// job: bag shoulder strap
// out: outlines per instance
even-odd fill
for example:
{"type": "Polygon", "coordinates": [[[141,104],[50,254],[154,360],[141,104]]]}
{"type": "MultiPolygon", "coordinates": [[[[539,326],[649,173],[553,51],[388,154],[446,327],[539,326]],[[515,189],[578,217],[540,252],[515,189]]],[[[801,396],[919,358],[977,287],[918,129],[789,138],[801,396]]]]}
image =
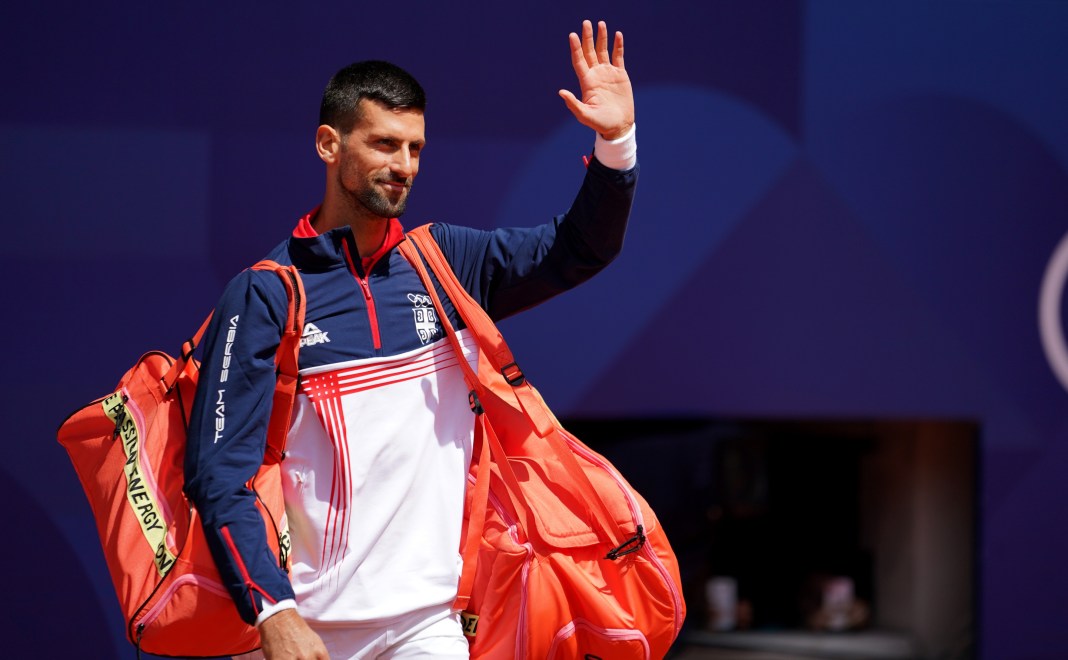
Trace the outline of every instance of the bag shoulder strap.
{"type": "Polygon", "coordinates": [[[302,280],[296,266],[282,266],[274,261],[264,260],[252,266],[252,270],[265,270],[274,272],[281,280],[286,291],[288,304],[286,321],[275,358],[277,376],[268,428],[264,464],[279,463],[283,457],[292,416],[292,410],[299,384],[299,356],[300,340],[303,332],[306,310],[306,298],[302,280]]]}
{"type": "MultiPolygon", "coordinates": [[[[471,495],[466,502],[466,533],[461,545],[462,568],[452,609],[463,611],[468,607],[473,589],[479,549],[487,511],[490,482],[491,462],[490,443],[487,438],[484,415],[478,396],[480,385],[478,377],[465,358],[463,348],[455,330],[443,310],[443,306],[435,290],[433,281],[414,243],[404,239],[398,246],[398,250],[414,267],[432,300],[447,338],[451,344],[456,355],[469,391],[469,403],[476,416],[476,423],[474,429],[472,471],[475,475],[474,481],[468,485],[471,495]]],[[[446,279],[454,277],[450,268],[447,274],[442,274],[446,279]]],[[[431,236],[430,241],[437,247],[431,236]]]]}
{"type": "Polygon", "coordinates": [[[415,244],[456,310],[474,336],[480,348],[494,369],[502,375],[513,391],[523,411],[530,420],[539,436],[545,438],[554,432],[555,421],[535,390],[529,384],[499,330],[487,313],[468,293],[459,281],[430,231],[430,225],[424,225],[408,232],[408,236],[415,244]]]}
{"type": "MultiPolygon", "coordinates": [[[[299,272],[295,266],[283,266],[271,260],[263,260],[253,265],[250,269],[274,272],[283,284],[287,298],[287,316],[275,358],[277,376],[272,402],[272,410],[269,422],[264,460],[265,464],[276,463],[280,461],[284,452],[294,402],[299,381],[298,357],[306,310],[305,292],[299,272]]],[[[166,389],[169,393],[176,385],[180,376],[194,368],[193,353],[201,341],[214,313],[208,315],[192,338],[183,343],[180,355],[162,380],[166,389]]]]}
{"type": "MultiPolygon", "coordinates": [[[[613,546],[621,545],[618,540],[626,538],[626,533],[612,517],[607,507],[558,433],[556,421],[540,396],[523,376],[501,334],[482,307],[474,301],[459,282],[429,230],[429,225],[424,225],[407,233],[411,243],[405,241],[398,247],[420,275],[442,317],[441,321],[454,345],[458,344],[455,333],[444,314],[420,256],[425,260],[463,320],[474,335],[482,356],[490,360],[493,367],[506,381],[534,431],[546,441],[545,450],[552,453],[572,478],[573,484],[588,505],[591,518],[599,522],[599,530],[613,546]]],[[[494,459],[513,496],[520,496],[522,490],[508,464],[504,447],[493,441],[496,435],[491,432],[486,435],[493,449],[494,459]]],[[[480,384],[474,384],[473,391],[481,389],[480,384]]],[[[462,358],[462,366],[470,370],[462,358]]],[[[478,379],[477,375],[471,374],[471,378],[478,379]]]]}

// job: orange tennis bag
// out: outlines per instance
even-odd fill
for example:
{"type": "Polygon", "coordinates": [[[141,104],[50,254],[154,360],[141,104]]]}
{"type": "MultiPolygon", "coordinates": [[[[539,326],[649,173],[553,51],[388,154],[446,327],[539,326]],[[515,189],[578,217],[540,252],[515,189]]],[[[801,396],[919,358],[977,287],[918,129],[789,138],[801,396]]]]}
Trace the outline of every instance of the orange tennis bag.
{"type": "MultiPolygon", "coordinates": [[[[111,576],[127,625],[126,636],[141,651],[167,656],[208,657],[244,653],[260,647],[258,632],[241,618],[216,569],[197,512],[183,494],[186,429],[200,366],[192,355],[208,325],[206,320],[177,359],[157,350],[145,354],[121,379],[114,392],[85,406],[68,417],[58,429],[58,440],[67,450],[90,503],[111,576]]],[[[288,321],[275,359],[278,372],[263,466],[248,485],[256,492],[268,539],[282,566],[287,566],[289,545],[282,494],[280,464],[297,385],[297,359],[305,306],[302,284],[297,269],[262,260],[252,269],[273,271],[280,276],[289,297],[288,321]]]]}
{"type": "Polygon", "coordinates": [[[457,335],[444,312],[427,264],[478,344],[477,373],[461,358],[475,419],[475,450],[468,482],[462,551],[464,562],[455,609],[461,610],[472,659],[532,659],[662,659],[680,631],[685,615],[677,560],[652,510],[605,458],[591,450],[562,427],[520,370],[494,323],[459,283],[426,226],[411,231],[400,249],[422,278],[457,356],[462,354],[457,335]]]}

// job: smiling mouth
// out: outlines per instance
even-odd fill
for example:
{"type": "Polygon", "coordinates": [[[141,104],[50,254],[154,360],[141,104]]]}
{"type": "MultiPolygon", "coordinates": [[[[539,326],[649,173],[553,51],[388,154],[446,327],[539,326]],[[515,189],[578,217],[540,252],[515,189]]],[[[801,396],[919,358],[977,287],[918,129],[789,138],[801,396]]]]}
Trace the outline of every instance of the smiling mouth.
{"type": "Polygon", "coordinates": [[[379,183],[388,191],[395,194],[403,194],[409,189],[410,185],[406,182],[386,181],[380,181],[379,183]]]}

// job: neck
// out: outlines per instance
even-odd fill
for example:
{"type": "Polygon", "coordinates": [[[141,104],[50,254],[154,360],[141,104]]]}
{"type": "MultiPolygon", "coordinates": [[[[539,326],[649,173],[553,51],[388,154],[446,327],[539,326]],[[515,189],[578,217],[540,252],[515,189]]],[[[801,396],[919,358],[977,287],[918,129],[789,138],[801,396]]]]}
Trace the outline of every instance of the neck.
{"type": "Polygon", "coordinates": [[[341,195],[335,194],[328,188],[320,209],[313,222],[317,232],[323,233],[342,226],[350,226],[361,258],[373,255],[385,240],[389,225],[389,219],[374,215],[357,202],[341,195]]]}

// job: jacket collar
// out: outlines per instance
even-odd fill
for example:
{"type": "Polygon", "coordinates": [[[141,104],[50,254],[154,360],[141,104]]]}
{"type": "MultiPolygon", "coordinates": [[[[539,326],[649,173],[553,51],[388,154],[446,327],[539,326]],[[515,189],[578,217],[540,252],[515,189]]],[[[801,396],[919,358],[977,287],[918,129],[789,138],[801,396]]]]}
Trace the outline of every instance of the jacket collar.
{"type": "MultiPolygon", "coordinates": [[[[321,234],[314,229],[312,221],[321,207],[317,206],[299,220],[293,231],[290,243],[291,256],[297,266],[320,269],[327,269],[347,264],[344,253],[346,249],[354,256],[358,255],[358,250],[350,227],[344,226],[333,229],[321,234]]],[[[405,237],[403,226],[397,218],[390,218],[386,236],[381,246],[371,256],[360,259],[364,274],[368,273],[377,261],[397,246],[405,237]]]]}

